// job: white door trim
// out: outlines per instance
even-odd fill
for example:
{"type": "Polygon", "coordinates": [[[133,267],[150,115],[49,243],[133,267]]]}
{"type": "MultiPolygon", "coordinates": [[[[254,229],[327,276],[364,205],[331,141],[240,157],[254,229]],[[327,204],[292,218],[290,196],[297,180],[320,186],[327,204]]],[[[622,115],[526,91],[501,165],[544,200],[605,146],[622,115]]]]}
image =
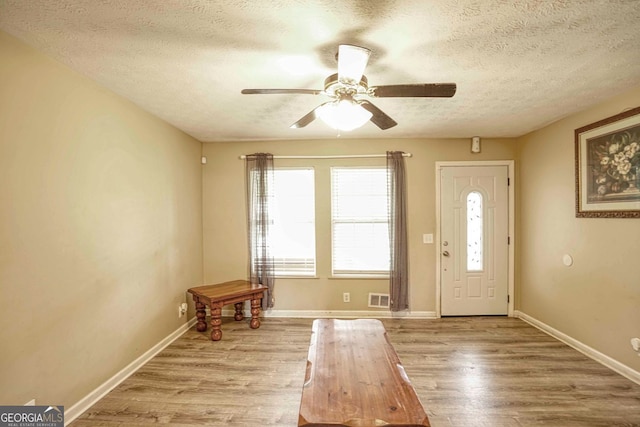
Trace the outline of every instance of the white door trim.
{"type": "Polygon", "coordinates": [[[440,172],[443,167],[457,166],[507,166],[510,183],[508,190],[509,199],[508,208],[509,227],[508,230],[510,239],[510,243],[508,247],[508,292],[509,296],[508,309],[508,316],[513,318],[514,314],[515,290],[515,276],[514,272],[515,262],[515,164],[513,160],[500,160],[496,161],[437,161],[435,170],[436,180],[436,239],[435,243],[436,273],[436,281],[435,310],[437,319],[441,317],[441,258],[440,254],[441,242],[441,235],[440,231],[441,223],[440,213],[441,205],[441,196],[440,192],[441,180],[441,176],[440,172]]]}

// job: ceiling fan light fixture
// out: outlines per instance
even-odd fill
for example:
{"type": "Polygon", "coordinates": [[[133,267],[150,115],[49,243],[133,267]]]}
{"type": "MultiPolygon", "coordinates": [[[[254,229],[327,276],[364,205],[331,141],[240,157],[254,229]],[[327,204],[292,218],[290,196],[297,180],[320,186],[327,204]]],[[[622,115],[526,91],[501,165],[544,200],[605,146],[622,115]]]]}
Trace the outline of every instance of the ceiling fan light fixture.
{"type": "Polygon", "coordinates": [[[339,45],[338,56],[338,72],[339,82],[350,85],[358,85],[362,77],[368,62],[371,51],[369,49],[352,45],[339,45]]]}
{"type": "Polygon", "coordinates": [[[356,102],[348,99],[343,99],[337,101],[328,103],[322,106],[318,110],[318,116],[330,127],[337,130],[346,131],[350,131],[362,126],[371,119],[372,113],[366,110],[356,102]]]}

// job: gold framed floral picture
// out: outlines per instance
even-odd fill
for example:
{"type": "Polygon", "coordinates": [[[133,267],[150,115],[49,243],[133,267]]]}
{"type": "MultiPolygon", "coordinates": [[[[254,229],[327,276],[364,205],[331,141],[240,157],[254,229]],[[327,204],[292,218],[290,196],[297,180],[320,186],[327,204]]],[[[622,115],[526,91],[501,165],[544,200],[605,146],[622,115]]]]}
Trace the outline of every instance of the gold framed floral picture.
{"type": "Polygon", "coordinates": [[[640,218],[640,106],[575,130],[576,205],[576,217],[583,218],[640,218]]]}

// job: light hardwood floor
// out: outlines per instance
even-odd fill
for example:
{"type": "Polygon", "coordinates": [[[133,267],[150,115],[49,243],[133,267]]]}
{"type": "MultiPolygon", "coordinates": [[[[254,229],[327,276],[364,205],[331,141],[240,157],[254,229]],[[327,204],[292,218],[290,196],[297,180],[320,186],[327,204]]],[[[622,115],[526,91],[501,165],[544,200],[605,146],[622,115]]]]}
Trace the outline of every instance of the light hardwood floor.
{"type": "MultiPolygon", "coordinates": [[[[467,317],[428,320],[386,319],[382,322],[434,427],[489,426],[640,426],[640,386],[621,376],[520,320],[506,317],[467,317]]],[[[218,342],[209,341],[209,333],[199,333],[192,328],[72,423],[72,427],[95,426],[141,426],[155,423],[177,426],[215,425],[220,426],[296,426],[311,330],[312,319],[288,319],[266,318],[259,329],[251,331],[246,320],[237,323],[231,318],[223,318],[223,339],[218,342]]]]}

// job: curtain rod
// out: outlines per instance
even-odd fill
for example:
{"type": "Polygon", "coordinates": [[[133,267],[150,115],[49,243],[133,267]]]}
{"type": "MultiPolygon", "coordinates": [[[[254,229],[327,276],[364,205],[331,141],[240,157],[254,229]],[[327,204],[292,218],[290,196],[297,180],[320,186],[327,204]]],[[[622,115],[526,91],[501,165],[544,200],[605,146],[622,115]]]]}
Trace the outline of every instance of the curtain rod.
{"type": "MultiPolygon", "coordinates": [[[[359,155],[338,155],[314,156],[310,155],[292,156],[273,156],[274,159],[335,159],[358,158],[386,158],[387,154],[361,154],[359,155]]],[[[412,157],[412,153],[403,153],[403,157],[412,157]]],[[[242,155],[238,157],[241,159],[246,159],[247,155],[242,155]]]]}

